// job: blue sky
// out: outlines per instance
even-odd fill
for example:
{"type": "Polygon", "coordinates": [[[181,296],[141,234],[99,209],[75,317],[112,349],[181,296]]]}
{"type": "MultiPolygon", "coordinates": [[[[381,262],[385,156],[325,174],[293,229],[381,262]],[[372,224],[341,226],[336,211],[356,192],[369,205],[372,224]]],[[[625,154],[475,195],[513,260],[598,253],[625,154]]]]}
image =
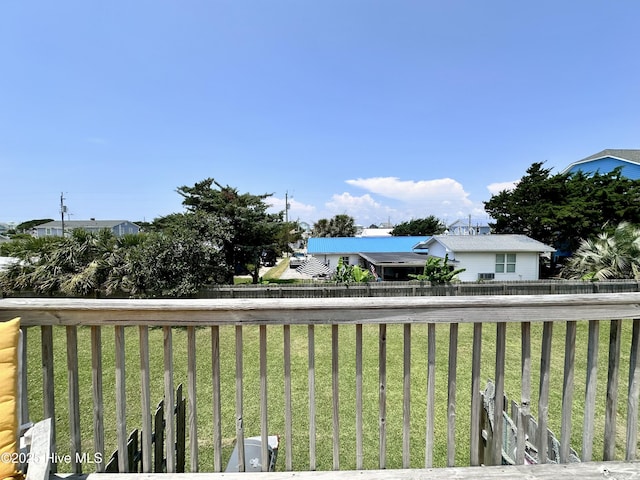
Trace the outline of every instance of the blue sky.
{"type": "Polygon", "coordinates": [[[498,187],[521,178],[532,163],[543,161],[556,173],[572,162],[607,148],[640,148],[640,28],[640,3],[635,0],[597,1],[398,0],[114,1],[20,1],[0,2],[0,221],[19,222],[35,218],[59,218],[59,197],[63,191],[71,218],[147,220],[183,210],[175,188],[212,177],[243,192],[273,194],[274,209],[283,210],[285,191],[291,196],[290,218],[310,222],[345,212],[365,226],[389,220],[393,223],[433,215],[448,221],[469,217],[487,221],[482,205],[498,187]]]}

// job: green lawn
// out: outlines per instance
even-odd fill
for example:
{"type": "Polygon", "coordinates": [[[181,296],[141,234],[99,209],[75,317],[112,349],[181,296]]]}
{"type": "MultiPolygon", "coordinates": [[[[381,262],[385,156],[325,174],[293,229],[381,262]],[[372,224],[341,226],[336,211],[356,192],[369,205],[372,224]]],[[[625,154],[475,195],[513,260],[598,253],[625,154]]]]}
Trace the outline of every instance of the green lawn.
{"type": "MultiPolygon", "coordinates": [[[[340,464],[342,469],[355,469],[355,326],[340,327],[340,464]]],[[[295,326],[291,328],[294,425],[293,458],[294,470],[308,469],[308,430],[307,326],[295,326]]],[[[318,326],[316,335],[317,468],[324,471],[332,468],[331,367],[331,327],[318,326]]],[[[398,325],[388,327],[387,406],[387,468],[401,468],[402,450],[402,402],[403,328],[398,325]]],[[[427,325],[414,325],[412,332],[411,466],[424,467],[427,325]]],[[[213,470],[211,351],[210,328],[197,330],[198,430],[200,450],[200,471],[213,470]]],[[[365,468],[378,468],[378,326],[364,326],[364,342],[365,468]]],[[[472,325],[460,325],[457,361],[456,464],[469,465],[469,423],[472,325]]],[[[282,327],[269,327],[268,332],[268,361],[269,433],[282,435],[277,469],[284,470],[284,396],[282,327]]],[[[244,420],[246,436],[260,435],[259,390],[258,327],[245,327],[244,332],[244,420]]],[[[225,466],[235,440],[234,401],[235,344],[233,327],[220,328],[221,344],[224,454],[223,461],[225,466]]],[[[436,418],[436,442],[433,459],[437,467],[446,464],[447,379],[449,327],[442,325],[437,327],[436,418]]],[[[65,328],[54,328],[57,438],[60,453],[69,452],[65,328]]],[[[80,395],[83,451],[92,453],[92,415],[90,329],[79,328],[80,395]]],[[[138,328],[126,328],[127,361],[127,427],[129,431],[141,427],[138,328]]],[[[115,449],[114,332],[112,328],[103,328],[104,401],[107,456],[115,449]]],[[[578,330],[572,444],[579,452],[581,447],[587,336],[587,323],[579,323],[578,330]]],[[[557,324],[554,329],[550,405],[550,426],[559,436],[564,348],[564,324],[557,324]]],[[[28,337],[30,410],[32,419],[42,418],[42,383],[39,330],[30,329],[28,337]]],[[[506,395],[517,400],[520,394],[520,325],[508,324],[506,395]]],[[[162,329],[150,330],[152,399],[154,406],[163,396],[162,329]]],[[[601,326],[598,399],[598,428],[603,428],[609,324],[605,321],[601,326]]],[[[175,384],[187,383],[186,364],[186,329],[173,329],[175,384]]],[[[622,349],[623,365],[620,376],[618,409],[622,419],[626,413],[626,392],[631,323],[625,321],[622,349]]],[[[495,325],[484,325],[482,378],[494,376],[495,340],[495,325]]],[[[536,407],[542,324],[533,324],[532,363],[533,413],[536,407]]],[[[594,459],[602,456],[602,434],[595,434],[594,459]]],[[[623,420],[618,427],[618,436],[623,444],[625,433],[623,420]]]]}

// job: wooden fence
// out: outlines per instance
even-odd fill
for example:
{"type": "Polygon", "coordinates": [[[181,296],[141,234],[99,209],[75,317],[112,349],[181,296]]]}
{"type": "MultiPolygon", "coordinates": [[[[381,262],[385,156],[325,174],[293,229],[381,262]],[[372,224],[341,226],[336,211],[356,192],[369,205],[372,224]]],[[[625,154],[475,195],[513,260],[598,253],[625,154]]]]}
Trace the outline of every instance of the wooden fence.
{"type": "MultiPolygon", "coordinates": [[[[353,468],[363,469],[367,458],[374,455],[377,468],[388,468],[389,441],[402,446],[399,468],[456,466],[456,445],[460,443],[459,425],[468,425],[469,465],[480,465],[482,364],[488,360],[495,383],[496,416],[504,411],[505,381],[516,376],[519,392],[509,392],[520,400],[524,413],[535,412],[540,432],[546,432],[550,419],[559,418],[560,460],[568,461],[572,432],[581,432],[582,443],[578,448],[581,460],[634,460],[638,453],[637,425],[640,382],[640,292],[622,294],[343,298],[302,299],[138,300],[34,299],[0,299],[0,320],[20,316],[28,336],[40,334],[42,385],[25,375],[25,385],[42,390],[43,414],[58,422],[67,402],[69,426],[63,439],[57,431],[56,445],[68,444],[72,456],[80,453],[89,428],[94,451],[104,451],[105,432],[116,430],[119,472],[127,472],[127,411],[126,367],[133,362],[139,372],[141,412],[150,412],[150,355],[162,357],[165,404],[174,405],[174,334],[185,331],[188,422],[189,471],[198,472],[202,442],[213,457],[213,471],[222,471],[223,458],[223,428],[234,428],[232,435],[239,449],[240,471],[244,470],[244,440],[248,421],[257,421],[262,439],[262,465],[268,465],[267,441],[271,425],[281,424],[284,447],[278,460],[281,469],[317,470],[319,438],[331,437],[331,470],[343,469],[346,456],[354,456],[353,468]],[[87,407],[79,398],[78,330],[86,327],[91,333],[90,358],[92,387],[90,421],[81,423],[87,407]],[[55,365],[67,371],[68,395],[55,397],[53,329],[65,330],[66,365],[55,365]],[[114,335],[114,400],[103,398],[103,334],[106,330],[114,335]],[[244,417],[249,406],[243,394],[249,386],[244,361],[257,357],[258,373],[257,418],[244,417]],[[196,349],[207,348],[208,413],[198,409],[197,371],[196,349]],[[376,338],[376,379],[362,377],[370,357],[363,353],[365,343],[370,347],[373,334],[376,338]],[[275,378],[282,378],[282,407],[269,408],[268,384],[275,378]],[[519,333],[517,360],[507,366],[507,326],[511,334],[519,333]],[[282,363],[274,365],[267,349],[268,330],[282,331],[281,345],[268,344],[282,363]],[[550,390],[559,377],[562,402],[557,410],[550,411],[550,390]],[[305,421],[292,415],[294,398],[306,398],[305,421]],[[330,337],[327,353],[316,344],[318,329],[327,326],[330,337]],[[162,332],[162,353],[150,349],[149,330],[162,332]],[[576,365],[584,365],[584,391],[575,391],[576,365]],[[469,346],[459,344],[459,329],[470,327],[474,334],[469,346]],[[245,335],[254,331],[260,337],[256,350],[245,348],[245,335]],[[115,422],[105,422],[104,403],[115,401],[115,422]],[[564,332],[564,349],[554,351],[553,328],[564,332]],[[307,449],[303,466],[294,456],[294,441],[307,449]],[[125,347],[125,332],[138,334],[138,346],[125,347]],[[588,335],[577,344],[577,324],[588,324],[588,335]],[[397,430],[391,428],[390,408],[402,414],[397,430]],[[234,348],[221,342],[222,331],[231,328],[234,348]],[[424,389],[416,393],[413,378],[425,372],[424,389]],[[541,345],[532,345],[532,329],[541,326],[541,345]],[[436,417],[437,399],[445,399],[446,416],[436,417]],[[354,434],[344,437],[346,416],[355,423],[354,434]],[[377,450],[365,449],[365,440],[373,434],[377,439],[377,450]],[[551,358],[565,358],[561,371],[551,370],[551,358]],[[416,335],[426,332],[424,347],[416,351],[416,335]],[[584,415],[576,419],[574,399],[579,397],[584,415]],[[233,405],[231,419],[222,417],[222,405],[233,405]],[[291,390],[303,375],[307,391],[291,390]],[[320,400],[319,387],[328,387],[328,403],[320,400]],[[435,337],[443,327],[449,331],[444,344],[435,337]],[[208,347],[196,342],[196,334],[208,336],[208,347]],[[363,419],[377,415],[376,431],[363,419]],[[364,385],[376,384],[376,402],[364,385]],[[209,433],[204,440],[197,427],[204,423],[209,433]],[[603,344],[599,332],[603,324],[609,334],[603,344]],[[446,439],[444,452],[434,449],[439,440],[446,439]],[[319,422],[329,421],[329,431],[319,431],[319,422]],[[600,351],[607,357],[603,373],[599,359],[600,351]],[[470,405],[458,403],[467,391],[470,405]],[[326,364],[328,377],[316,375],[326,364]],[[593,453],[598,440],[603,450],[593,453]],[[584,352],[584,358],[576,359],[576,351],[584,352]],[[349,398],[339,396],[345,387],[349,398]],[[223,380],[231,372],[230,385],[223,380]],[[353,347],[345,339],[354,337],[353,347]]],[[[177,463],[173,443],[177,433],[173,414],[165,416],[167,472],[175,472],[177,463]]],[[[151,416],[141,417],[142,471],[151,472],[151,416]]],[[[493,458],[485,462],[499,465],[503,423],[494,419],[493,458]]],[[[517,463],[523,463],[526,425],[518,423],[517,463]]],[[[547,441],[536,442],[542,463],[547,458],[547,441]]],[[[72,473],[81,473],[83,465],[72,464],[72,473]]],[[[25,361],[34,358],[25,350],[25,361]]],[[[104,464],[93,467],[102,472],[104,464]]]]}
{"type": "MultiPolygon", "coordinates": [[[[290,284],[283,283],[223,285],[204,286],[196,297],[204,299],[283,298],[379,297],[449,296],[502,295],[542,295],[640,292],[640,281],[627,279],[602,281],[556,280],[499,282],[490,281],[484,282],[464,282],[445,285],[432,285],[428,282],[413,281],[405,282],[376,282],[339,284],[327,281],[303,281],[290,284]]],[[[12,292],[9,298],[38,298],[40,295],[30,291],[12,292]]],[[[107,298],[102,292],[90,298],[107,298]]],[[[109,298],[129,298],[121,295],[109,298]]]]}
{"type": "Polygon", "coordinates": [[[616,280],[595,282],[562,280],[541,280],[539,281],[489,282],[464,282],[445,285],[432,285],[428,282],[379,282],[340,284],[325,282],[307,282],[292,284],[265,284],[253,285],[213,286],[203,288],[198,297],[203,298],[321,298],[344,297],[453,296],[491,295],[527,295],[611,293],[640,292],[640,281],[632,280],[616,280]]]}

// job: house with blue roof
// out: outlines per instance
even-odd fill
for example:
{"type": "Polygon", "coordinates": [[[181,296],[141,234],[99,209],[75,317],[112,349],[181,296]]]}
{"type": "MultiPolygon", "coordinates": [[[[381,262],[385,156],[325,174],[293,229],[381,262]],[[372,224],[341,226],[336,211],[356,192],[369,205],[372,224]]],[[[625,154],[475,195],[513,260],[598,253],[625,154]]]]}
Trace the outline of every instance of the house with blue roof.
{"type": "Polygon", "coordinates": [[[358,265],[371,271],[381,280],[409,280],[409,274],[419,274],[423,272],[426,259],[426,249],[416,247],[425,243],[431,237],[425,236],[386,236],[384,237],[313,237],[308,239],[307,254],[329,267],[330,271],[335,271],[340,260],[349,265],[358,265]]]}
{"type": "Polygon", "coordinates": [[[572,174],[580,171],[588,175],[597,173],[602,174],[606,174],[611,172],[616,168],[621,168],[621,174],[625,177],[634,180],[640,179],[640,150],[634,149],[606,149],[600,152],[573,163],[563,170],[562,173],[572,174]]]}

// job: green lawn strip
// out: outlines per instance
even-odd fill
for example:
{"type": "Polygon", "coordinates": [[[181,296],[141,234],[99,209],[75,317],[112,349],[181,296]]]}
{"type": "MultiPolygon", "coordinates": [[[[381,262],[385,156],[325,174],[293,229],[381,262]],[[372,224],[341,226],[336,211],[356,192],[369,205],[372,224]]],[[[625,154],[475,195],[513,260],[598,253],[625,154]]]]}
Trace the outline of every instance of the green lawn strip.
{"type": "MultiPolygon", "coordinates": [[[[309,469],[309,435],[307,351],[307,326],[291,326],[292,345],[293,465],[296,470],[309,469]]],[[[403,327],[391,324],[387,330],[387,468],[400,468],[402,464],[403,327]]],[[[316,326],[317,470],[332,469],[331,326],[316,326]]],[[[340,465],[342,469],[355,469],[355,326],[340,327],[340,465]]],[[[412,325],[411,382],[411,467],[424,467],[425,443],[427,347],[427,325],[412,325]]],[[[365,469],[378,468],[378,325],[365,325],[364,332],[364,441],[365,469]]],[[[197,329],[198,440],[201,471],[213,471],[211,348],[209,327],[197,329]]],[[[460,325],[457,358],[456,465],[469,465],[469,423],[471,368],[472,325],[460,325]]],[[[268,327],[268,393],[269,433],[282,435],[277,469],[284,470],[284,405],[283,326],[268,327]]],[[[235,328],[220,328],[221,349],[223,462],[225,467],[235,441],[235,328]]],[[[244,327],[244,423],[246,436],[260,435],[259,327],[244,327]]],[[[436,438],[434,448],[434,466],[446,465],[449,325],[438,325],[436,329],[436,438]]],[[[54,328],[54,363],[58,452],[69,453],[69,432],[65,328],[54,328]]],[[[90,329],[81,326],[78,331],[82,451],[93,454],[90,329]]],[[[104,413],[106,457],[116,448],[114,330],[110,327],[102,329],[104,382],[104,413]]],[[[126,355],[127,431],[141,427],[139,347],[138,328],[126,328],[126,355]]],[[[573,416],[572,447],[581,449],[588,323],[580,321],[578,328],[573,416]]],[[[564,323],[554,324],[549,427],[559,436],[564,360],[564,323]]],[[[42,418],[42,380],[39,330],[30,328],[28,334],[30,417],[36,420],[42,418]]],[[[520,401],[520,324],[508,324],[505,393],[512,399],[520,401]]],[[[153,408],[163,396],[163,337],[161,328],[151,328],[150,333],[151,394],[153,408]]],[[[605,405],[609,334],[609,322],[602,322],[600,329],[597,414],[596,430],[602,432],[605,405]]],[[[617,432],[620,446],[624,441],[631,322],[624,322],[618,405],[620,419],[617,432]]],[[[173,329],[174,383],[187,385],[186,329],[173,329]]],[[[482,379],[493,378],[495,370],[495,325],[485,324],[483,328],[482,379]]],[[[532,324],[532,413],[537,416],[537,397],[542,324],[532,324]]],[[[603,434],[595,434],[594,459],[602,458],[603,434]]],[[[68,471],[69,466],[61,464],[58,471],[68,471]]],[[[94,466],[86,465],[84,471],[92,471],[94,466]]]]}
{"type": "Polygon", "coordinates": [[[264,276],[263,275],[263,280],[275,280],[279,279],[282,274],[289,268],[289,258],[284,258],[275,266],[266,272],[264,276]]]}

